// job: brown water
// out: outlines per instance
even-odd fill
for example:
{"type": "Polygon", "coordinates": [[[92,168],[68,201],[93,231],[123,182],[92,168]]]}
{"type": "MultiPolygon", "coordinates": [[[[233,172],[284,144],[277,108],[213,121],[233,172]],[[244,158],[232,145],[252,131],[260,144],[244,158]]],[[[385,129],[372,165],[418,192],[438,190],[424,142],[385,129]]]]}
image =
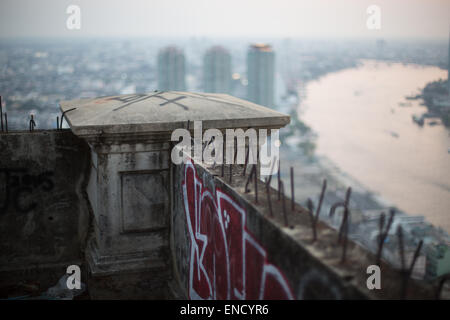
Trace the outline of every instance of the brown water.
{"type": "Polygon", "coordinates": [[[415,65],[391,64],[372,61],[365,61],[361,67],[330,74],[306,86],[306,97],[299,106],[300,117],[318,133],[317,153],[328,157],[341,169],[358,180],[370,190],[379,194],[405,212],[416,215],[423,215],[433,224],[442,227],[450,232],[450,155],[448,151],[450,147],[449,131],[442,125],[431,126],[427,123],[421,128],[410,119],[413,114],[421,114],[427,109],[420,105],[420,100],[406,101],[405,96],[416,93],[429,82],[447,77],[447,72],[436,67],[427,67],[415,65]],[[412,106],[398,106],[409,101],[412,106]]]}

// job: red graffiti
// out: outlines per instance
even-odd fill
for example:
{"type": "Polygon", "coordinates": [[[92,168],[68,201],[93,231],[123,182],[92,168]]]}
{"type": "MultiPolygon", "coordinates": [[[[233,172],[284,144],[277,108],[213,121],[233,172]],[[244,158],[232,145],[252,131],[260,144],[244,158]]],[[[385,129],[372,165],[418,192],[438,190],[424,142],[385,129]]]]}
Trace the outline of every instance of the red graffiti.
{"type": "Polygon", "coordinates": [[[215,194],[203,186],[203,182],[198,176],[195,168],[190,159],[185,165],[185,175],[183,183],[183,196],[187,225],[190,237],[189,288],[189,298],[194,299],[293,299],[292,291],[282,272],[275,266],[269,262],[266,251],[255,239],[246,228],[246,217],[245,210],[241,207],[227,194],[217,188],[215,194]]]}

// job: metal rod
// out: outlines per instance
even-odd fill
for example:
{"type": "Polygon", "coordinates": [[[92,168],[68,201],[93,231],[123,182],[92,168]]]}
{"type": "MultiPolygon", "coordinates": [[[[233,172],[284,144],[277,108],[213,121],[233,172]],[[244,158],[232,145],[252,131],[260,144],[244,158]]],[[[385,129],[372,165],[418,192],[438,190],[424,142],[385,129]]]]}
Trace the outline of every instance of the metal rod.
{"type": "Polygon", "coordinates": [[[320,214],[321,208],[323,201],[325,193],[327,186],[327,181],[325,178],[323,181],[320,197],[319,199],[319,203],[316,212],[315,220],[318,220],[319,214],[320,214]]]}
{"type": "Polygon", "coordinates": [[[266,183],[265,183],[267,198],[269,209],[270,217],[273,217],[273,212],[271,200],[270,190],[270,186],[268,182],[268,180],[266,177],[266,183]]]}
{"type": "Polygon", "coordinates": [[[423,245],[423,240],[421,240],[416,248],[415,252],[414,253],[413,258],[408,269],[403,274],[402,292],[401,295],[402,299],[406,299],[409,279],[411,276],[418,257],[420,253],[421,249],[423,245]]]}
{"type": "Polygon", "coordinates": [[[408,275],[411,276],[416,262],[419,255],[422,247],[423,245],[423,240],[421,240],[418,245],[414,253],[413,260],[412,260],[408,271],[408,275]]]}
{"type": "Polygon", "coordinates": [[[440,280],[436,291],[436,295],[435,299],[438,300],[442,299],[441,298],[441,293],[443,288],[446,281],[450,279],[450,275],[448,274],[446,275],[444,275],[441,280],[440,280]]]}
{"type": "Polygon", "coordinates": [[[223,141],[222,156],[222,160],[221,173],[221,177],[225,176],[224,175],[225,158],[225,150],[226,138],[225,135],[223,141]]]}
{"type": "Polygon", "coordinates": [[[274,159],[271,164],[270,174],[268,179],[266,180],[266,184],[269,184],[270,185],[273,173],[273,171],[275,163],[275,159],[274,159]]]}
{"type": "Polygon", "coordinates": [[[248,186],[253,175],[253,173],[255,170],[255,165],[253,165],[249,175],[246,182],[245,187],[245,193],[248,193],[250,190],[249,191],[248,186]]]}
{"type": "MultiPolygon", "coordinates": [[[[77,108],[72,108],[63,112],[62,113],[60,121],[60,125],[59,128],[62,129],[63,121],[66,113],[76,109],[77,108]]],[[[189,119],[187,125],[189,131],[189,119]]]]}
{"type": "Polygon", "coordinates": [[[254,165],[254,182],[255,198],[255,203],[258,203],[258,191],[257,184],[258,186],[257,181],[258,180],[257,173],[257,165],[254,165]]]}
{"type": "Polygon", "coordinates": [[[312,200],[309,198],[308,197],[307,203],[307,207],[308,209],[311,222],[311,225],[313,233],[313,242],[316,241],[317,237],[316,228],[316,224],[314,216],[314,206],[312,200]]]}
{"type": "Polygon", "coordinates": [[[344,215],[345,223],[343,227],[344,228],[343,233],[343,245],[342,252],[341,263],[344,263],[346,260],[347,249],[348,237],[348,229],[349,227],[348,222],[349,210],[347,205],[344,210],[344,215]]]}
{"type": "Polygon", "coordinates": [[[280,187],[282,196],[282,205],[283,211],[284,223],[285,227],[288,227],[289,223],[288,224],[288,219],[286,209],[285,199],[284,186],[283,182],[281,181],[280,187]]]}
{"type": "Polygon", "coordinates": [[[294,169],[291,165],[290,170],[290,174],[291,192],[291,210],[294,211],[295,207],[295,200],[294,183],[294,169]]]}
{"type": "Polygon", "coordinates": [[[5,131],[4,130],[3,115],[2,100],[2,96],[0,96],[0,110],[1,126],[1,132],[5,131]]]}
{"type": "Polygon", "coordinates": [[[257,140],[257,151],[256,164],[259,165],[260,151],[260,144],[259,135],[256,136],[257,140]]]}
{"type": "MultiPolygon", "coordinates": [[[[348,209],[346,212],[346,208],[348,208],[350,202],[350,198],[352,190],[351,187],[348,187],[346,193],[345,199],[343,203],[344,210],[344,214],[342,222],[339,230],[338,237],[338,243],[341,243],[342,241],[344,230],[344,224],[347,225],[348,225],[349,217],[350,212],[348,209]]],[[[347,233],[348,231],[348,226],[347,227],[347,233]]]]}
{"type": "Polygon", "coordinates": [[[233,144],[234,146],[234,164],[236,164],[237,156],[237,152],[238,148],[237,145],[238,145],[237,141],[237,137],[235,137],[234,140],[233,144]]]}
{"type": "Polygon", "coordinates": [[[382,250],[384,245],[385,240],[387,236],[391,226],[394,218],[395,212],[392,208],[390,211],[390,217],[387,225],[385,230],[383,232],[383,229],[385,221],[385,215],[383,212],[380,218],[380,238],[379,245],[376,258],[376,265],[380,266],[382,254],[382,250]]]}
{"type": "Polygon", "coordinates": [[[56,127],[57,130],[59,130],[59,116],[57,116],[56,127]]]}
{"type": "Polygon", "coordinates": [[[278,202],[281,198],[280,187],[281,184],[280,173],[281,168],[280,163],[280,158],[278,161],[278,170],[277,174],[278,182],[278,202]]]}
{"type": "Polygon", "coordinates": [[[6,111],[4,115],[5,119],[5,125],[6,133],[8,133],[8,120],[6,111]]]}
{"type": "Polygon", "coordinates": [[[230,185],[232,182],[232,178],[233,172],[232,170],[233,166],[234,165],[230,164],[229,169],[229,181],[230,185]]]}
{"type": "MultiPolygon", "coordinates": [[[[317,234],[316,227],[319,217],[325,193],[327,186],[327,181],[325,178],[322,185],[321,193],[319,198],[319,202],[315,215],[314,212],[314,205],[311,199],[309,197],[307,201],[307,205],[309,212],[310,218],[313,231],[313,241],[316,241],[317,237],[317,234]]],[[[333,213],[334,215],[334,210],[333,213]]]]}
{"type": "Polygon", "coordinates": [[[34,116],[33,114],[29,115],[31,116],[31,118],[29,122],[29,130],[30,132],[34,130],[35,125],[34,116]]]}
{"type": "Polygon", "coordinates": [[[246,145],[245,148],[246,146],[246,156],[245,160],[244,167],[242,175],[244,176],[246,175],[246,171],[248,163],[249,157],[249,150],[250,150],[249,146],[246,145]]]}
{"type": "Polygon", "coordinates": [[[379,266],[381,258],[383,243],[384,242],[383,235],[383,230],[385,222],[385,214],[386,213],[382,212],[379,221],[379,240],[378,238],[379,243],[378,244],[378,248],[376,258],[376,265],[378,265],[379,266]]]}

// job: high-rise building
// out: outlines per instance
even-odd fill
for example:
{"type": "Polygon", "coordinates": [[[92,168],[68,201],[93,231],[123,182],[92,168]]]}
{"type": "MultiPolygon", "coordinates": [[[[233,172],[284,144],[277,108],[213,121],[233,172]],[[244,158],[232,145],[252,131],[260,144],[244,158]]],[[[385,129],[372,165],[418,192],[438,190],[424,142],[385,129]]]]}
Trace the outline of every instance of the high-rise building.
{"type": "Polygon", "coordinates": [[[176,47],[170,46],[161,50],[158,54],[158,90],[165,91],[173,90],[176,91],[186,91],[185,76],[185,59],[183,51],[176,47]]]}
{"type": "Polygon", "coordinates": [[[204,91],[210,93],[231,93],[231,56],[227,50],[220,46],[213,46],[204,54],[203,77],[204,91]]]}
{"type": "Polygon", "coordinates": [[[275,54],[270,45],[266,44],[253,44],[248,48],[247,59],[247,75],[248,79],[247,96],[248,100],[264,106],[270,107],[274,107],[274,88],[275,66],[275,54]]]}

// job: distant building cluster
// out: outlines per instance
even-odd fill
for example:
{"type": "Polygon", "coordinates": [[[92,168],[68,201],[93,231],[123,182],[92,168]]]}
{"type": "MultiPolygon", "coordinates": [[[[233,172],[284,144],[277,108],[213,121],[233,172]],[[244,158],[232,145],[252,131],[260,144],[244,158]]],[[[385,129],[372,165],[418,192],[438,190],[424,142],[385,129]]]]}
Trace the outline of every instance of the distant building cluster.
{"type": "MultiPolygon", "coordinates": [[[[266,44],[251,44],[247,53],[247,99],[258,104],[270,107],[275,107],[275,54],[270,45],[266,44]]],[[[210,93],[231,93],[233,80],[231,55],[226,49],[221,46],[213,46],[206,51],[203,58],[203,91],[210,93]]],[[[183,51],[177,47],[169,46],[160,50],[158,56],[158,90],[168,91],[166,90],[183,91],[186,89],[185,78],[186,78],[185,57],[183,51]]]]}
{"type": "MultiPolygon", "coordinates": [[[[383,252],[383,259],[387,261],[394,266],[400,268],[401,262],[399,247],[398,229],[401,227],[403,231],[403,242],[405,261],[406,266],[409,267],[420,239],[423,239],[423,245],[413,270],[412,276],[418,279],[426,279],[431,280],[449,273],[450,271],[450,236],[446,231],[440,228],[436,228],[427,222],[423,216],[414,216],[408,215],[402,212],[397,212],[384,243],[383,252]]],[[[352,210],[352,220],[349,233],[352,238],[374,253],[378,250],[380,235],[379,221],[383,210],[352,210]]],[[[336,228],[340,227],[340,217],[327,221],[336,228]]]]}

